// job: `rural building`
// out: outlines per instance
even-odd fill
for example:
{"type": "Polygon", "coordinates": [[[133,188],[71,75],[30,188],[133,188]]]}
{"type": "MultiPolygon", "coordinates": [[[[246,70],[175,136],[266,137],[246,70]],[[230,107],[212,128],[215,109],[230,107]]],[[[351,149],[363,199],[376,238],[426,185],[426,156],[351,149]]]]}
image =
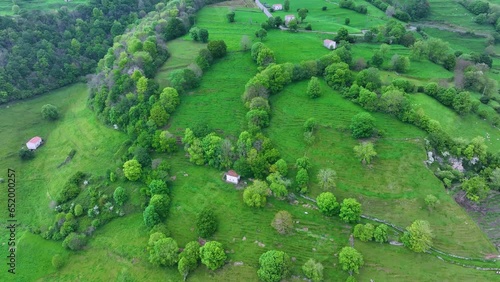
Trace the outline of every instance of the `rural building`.
{"type": "Polygon", "coordinates": [[[286,15],[284,21],[285,21],[285,25],[289,25],[288,24],[290,21],[295,19],[295,16],[293,15],[286,15]]]}
{"type": "Polygon", "coordinates": [[[332,40],[326,39],[323,42],[324,47],[325,47],[331,50],[336,49],[336,42],[332,40]]]}
{"type": "Polygon", "coordinates": [[[231,183],[238,184],[238,183],[240,179],[240,175],[239,175],[233,170],[229,170],[225,175],[225,179],[226,181],[231,183]]]}
{"type": "Polygon", "coordinates": [[[283,8],[282,4],[273,4],[272,7],[275,11],[282,10],[283,10],[283,8]]]}
{"type": "Polygon", "coordinates": [[[36,149],[41,145],[43,141],[41,137],[37,136],[36,136],[32,138],[26,143],[27,148],[31,150],[35,150],[36,149]]]}

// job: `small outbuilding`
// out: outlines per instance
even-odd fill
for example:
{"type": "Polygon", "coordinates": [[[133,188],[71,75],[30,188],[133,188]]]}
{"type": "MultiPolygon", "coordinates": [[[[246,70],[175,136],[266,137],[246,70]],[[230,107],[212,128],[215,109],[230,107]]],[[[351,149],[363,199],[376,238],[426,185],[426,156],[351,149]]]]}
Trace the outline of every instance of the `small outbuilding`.
{"type": "Polygon", "coordinates": [[[238,184],[240,179],[240,175],[238,175],[234,170],[230,170],[226,173],[225,174],[225,178],[226,182],[235,183],[233,184],[238,184]]]}
{"type": "Polygon", "coordinates": [[[332,40],[326,39],[323,42],[324,47],[325,47],[331,50],[337,49],[336,48],[336,42],[332,40]]]}
{"type": "Polygon", "coordinates": [[[273,4],[272,6],[273,10],[277,11],[282,10],[283,10],[283,5],[281,4],[273,4]]]}
{"type": "Polygon", "coordinates": [[[295,19],[295,16],[293,15],[286,15],[284,19],[285,25],[288,25],[289,22],[295,19]]]}
{"type": "Polygon", "coordinates": [[[27,148],[31,150],[36,150],[43,142],[42,138],[38,136],[36,136],[32,138],[26,143],[27,148]]]}

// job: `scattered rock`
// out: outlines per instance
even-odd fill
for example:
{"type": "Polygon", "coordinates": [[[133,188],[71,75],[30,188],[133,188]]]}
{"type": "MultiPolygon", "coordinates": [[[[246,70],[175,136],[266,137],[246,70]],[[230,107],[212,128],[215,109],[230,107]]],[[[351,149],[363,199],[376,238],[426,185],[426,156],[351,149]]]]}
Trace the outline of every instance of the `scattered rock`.
{"type": "Polygon", "coordinates": [[[234,262],[234,266],[240,266],[244,265],[244,263],[240,261],[241,262],[234,262]]]}
{"type": "Polygon", "coordinates": [[[308,229],[309,228],[305,227],[301,229],[304,231],[308,231],[308,229]]]}
{"type": "Polygon", "coordinates": [[[88,185],[89,181],[87,180],[86,179],[83,183],[84,185],[88,185]]]}
{"type": "Polygon", "coordinates": [[[308,214],[308,212],[303,212],[306,214],[308,214]]]}
{"type": "Polygon", "coordinates": [[[116,131],[117,130],[119,129],[117,124],[114,124],[113,127],[116,131]]]}
{"type": "Polygon", "coordinates": [[[172,176],[171,179],[173,181],[177,180],[176,179],[176,176],[172,176]]]}
{"type": "Polygon", "coordinates": [[[186,177],[189,175],[186,173],[183,175],[186,177]]]}
{"type": "Polygon", "coordinates": [[[316,248],[311,248],[313,249],[311,250],[315,252],[316,250],[316,248]]]}
{"type": "Polygon", "coordinates": [[[291,257],[291,259],[294,263],[296,261],[296,257],[291,257]]]}
{"type": "Polygon", "coordinates": [[[247,239],[245,235],[242,239],[242,241],[247,241],[245,240],[247,239]]]}

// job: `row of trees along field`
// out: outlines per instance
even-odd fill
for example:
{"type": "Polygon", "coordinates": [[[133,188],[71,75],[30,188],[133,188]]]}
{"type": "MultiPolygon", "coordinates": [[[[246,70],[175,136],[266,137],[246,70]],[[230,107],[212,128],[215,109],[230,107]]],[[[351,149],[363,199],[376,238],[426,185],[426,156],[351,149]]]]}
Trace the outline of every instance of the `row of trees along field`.
{"type": "MultiPolygon", "coordinates": [[[[80,250],[85,246],[88,237],[99,227],[116,217],[124,215],[129,192],[125,189],[113,184],[121,177],[133,182],[140,181],[145,185],[141,190],[144,222],[156,239],[150,242],[150,260],[153,264],[160,265],[168,264],[167,259],[157,255],[156,251],[170,245],[176,241],[165,239],[169,232],[162,223],[167,218],[170,204],[170,189],[168,185],[170,167],[165,161],[153,164],[149,154],[153,150],[160,152],[174,152],[177,148],[176,140],[168,131],[156,130],[164,125],[179,103],[179,94],[175,88],[167,87],[160,91],[157,83],[151,79],[169,56],[165,42],[186,33],[192,22],[192,16],[205,2],[188,3],[194,6],[186,6],[178,2],[172,2],[166,5],[157,5],[158,11],[154,11],[145,16],[132,30],[116,38],[115,43],[98,63],[97,72],[89,81],[91,93],[88,103],[102,121],[108,124],[114,124],[128,131],[131,141],[128,153],[123,156],[123,167],[109,170],[105,178],[87,173],[77,172],[67,182],[57,197],[56,213],[53,225],[46,229],[33,228],[35,233],[40,233],[46,239],[63,240],[63,247],[72,250],[80,250]],[[87,186],[88,193],[80,193],[83,186],[87,186]]],[[[199,225],[201,236],[208,236],[215,231],[213,224],[202,219],[199,225]]],[[[221,56],[220,40],[207,46],[213,51],[204,50],[210,53],[210,58],[221,56]]],[[[172,84],[182,91],[188,89],[177,83],[175,77],[185,82],[186,77],[173,75],[172,84]]],[[[60,256],[53,259],[54,266],[61,267],[60,256]]],[[[187,73],[194,76],[194,72],[188,69],[180,73],[187,73]]],[[[186,86],[195,87],[187,82],[186,86]]],[[[135,207],[128,208],[135,211],[135,207]]],[[[223,50],[225,55],[225,44],[223,50]]]]}
{"type": "Polygon", "coordinates": [[[134,23],[156,7],[157,0],[139,2],[128,0],[111,0],[109,1],[92,1],[85,5],[78,5],[72,12],[63,6],[56,11],[29,11],[16,16],[0,16],[0,103],[29,97],[49,91],[74,82],[81,76],[93,72],[99,59],[105,55],[107,50],[113,43],[113,37],[122,34],[128,25],[134,23]]]}

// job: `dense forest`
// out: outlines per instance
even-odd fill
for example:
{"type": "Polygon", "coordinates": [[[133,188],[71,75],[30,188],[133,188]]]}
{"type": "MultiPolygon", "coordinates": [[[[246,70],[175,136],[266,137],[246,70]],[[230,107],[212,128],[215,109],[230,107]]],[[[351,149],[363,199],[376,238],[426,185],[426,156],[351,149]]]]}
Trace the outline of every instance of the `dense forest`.
{"type": "Polygon", "coordinates": [[[0,16],[0,103],[31,97],[74,82],[82,75],[94,72],[97,63],[106,53],[108,48],[112,45],[114,37],[123,33],[127,26],[145,16],[147,12],[152,10],[158,2],[157,0],[134,1],[130,0],[120,0],[98,1],[93,0],[87,5],[79,5],[73,12],[64,7],[54,12],[30,11],[13,17],[7,16],[0,16]]]}

